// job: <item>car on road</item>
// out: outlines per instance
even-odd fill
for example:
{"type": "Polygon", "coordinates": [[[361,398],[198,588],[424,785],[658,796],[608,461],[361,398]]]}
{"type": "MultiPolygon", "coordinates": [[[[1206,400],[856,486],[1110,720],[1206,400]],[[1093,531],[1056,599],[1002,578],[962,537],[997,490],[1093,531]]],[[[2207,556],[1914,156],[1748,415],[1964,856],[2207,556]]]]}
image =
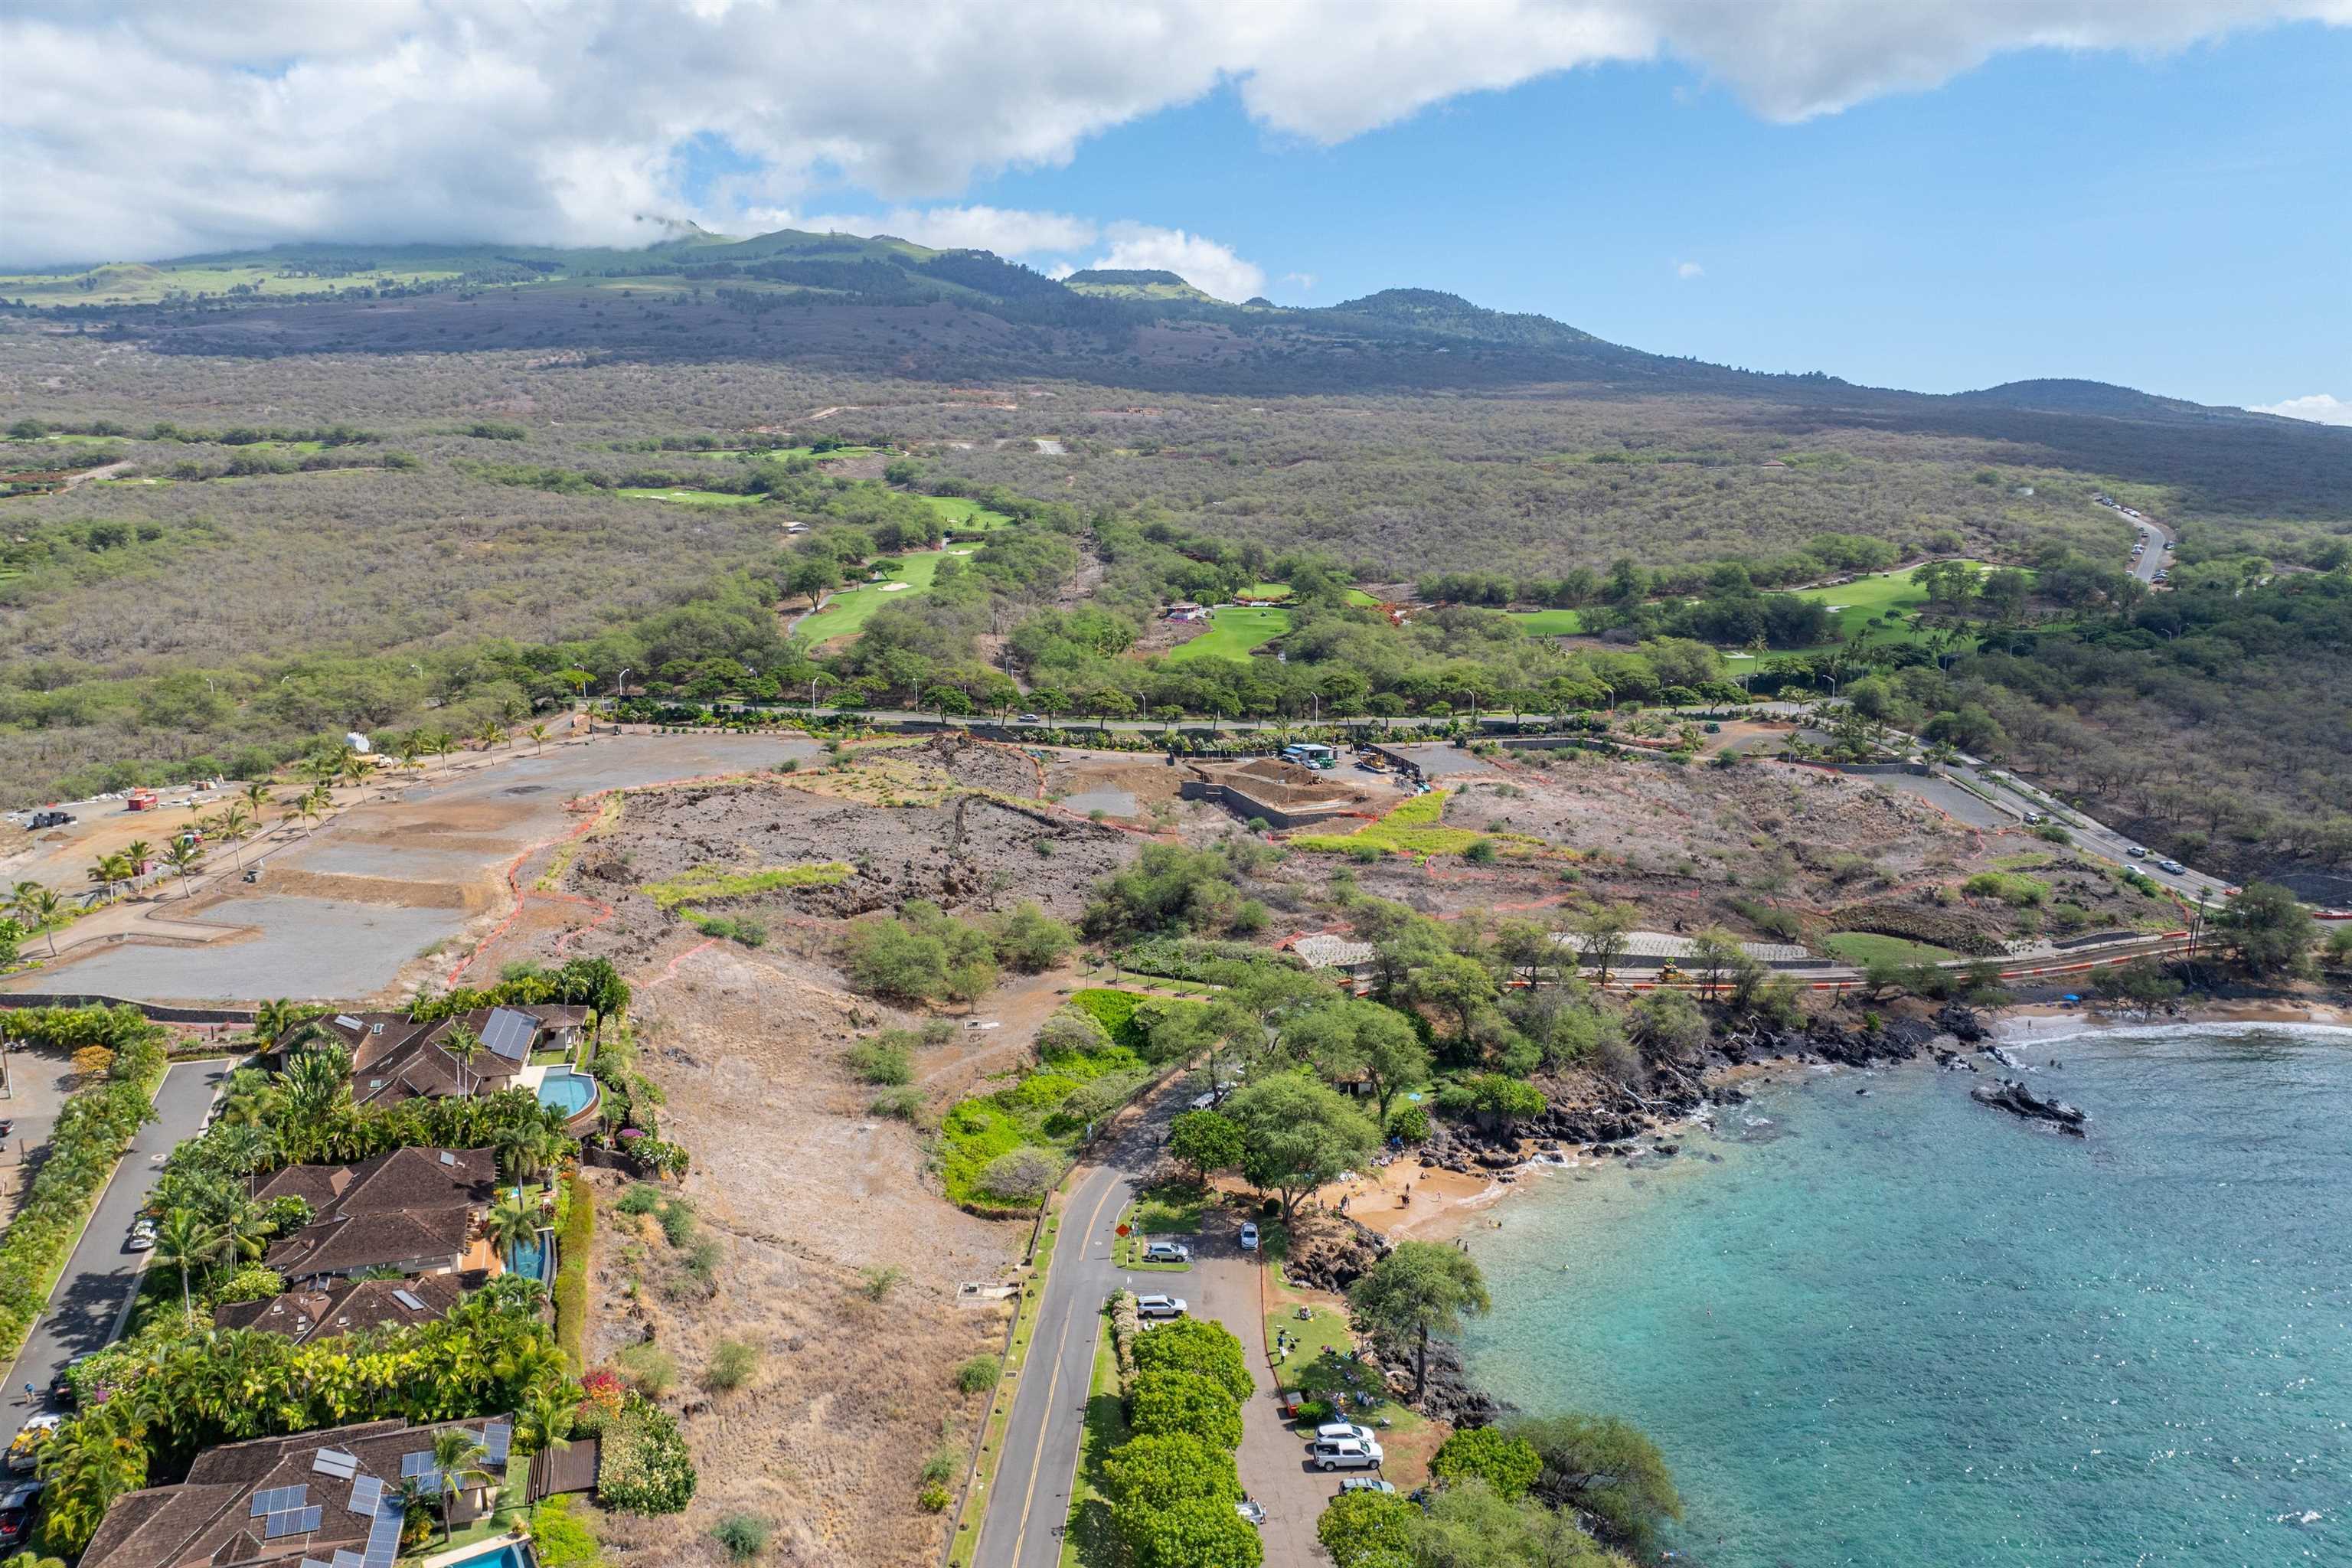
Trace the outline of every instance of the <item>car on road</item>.
{"type": "Polygon", "coordinates": [[[1195,1110],[1206,1110],[1215,1107],[1218,1098],[1214,1090],[1205,1091],[1192,1099],[1189,1103],[1189,1109],[1195,1110]]]}
{"type": "Polygon", "coordinates": [[[1370,1469],[1379,1468],[1384,1457],[1379,1445],[1350,1438],[1333,1440],[1318,1439],[1310,1450],[1311,1460],[1317,1468],[1327,1472],[1341,1469],[1370,1469]]]}
{"type": "Polygon", "coordinates": [[[0,1549],[20,1548],[29,1536],[36,1506],[46,1485],[42,1481],[29,1481],[0,1490],[0,1549]]]}
{"type": "Polygon", "coordinates": [[[1189,1304],[1183,1300],[1162,1294],[1153,1294],[1138,1297],[1137,1310],[1139,1316],[1146,1319],[1171,1319],[1185,1317],[1189,1304]]]}
{"type": "Polygon", "coordinates": [[[1165,1241],[1153,1241],[1146,1244],[1141,1254],[1145,1262],[1189,1262],[1191,1258],[1189,1247],[1180,1243],[1165,1241]]]}
{"type": "Polygon", "coordinates": [[[2139,859],[2147,858],[2149,851],[2144,847],[2134,845],[2127,847],[2126,852],[2129,858],[2139,859]]]}
{"type": "Polygon", "coordinates": [[[2167,859],[2160,862],[2159,869],[2177,876],[2186,874],[2187,868],[2184,864],[2173,859],[2167,859]]]}
{"type": "Polygon", "coordinates": [[[1393,1484],[1376,1477],[1363,1476],[1351,1476],[1342,1479],[1339,1484],[1340,1494],[1355,1491],[1370,1491],[1386,1495],[1394,1495],[1397,1489],[1393,1484]]]}
{"type": "Polygon", "coordinates": [[[51,1402],[67,1408],[73,1408],[79,1401],[70,1375],[73,1369],[92,1358],[97,1352],[84,1352],[74,1355],[62,1364],[53,1377],[47,1390],[47,1396],[51,1402]]]}
{"type": "Polygon", "coordinates": [[[1263,1505],[1245,1496],[1234,1504],[1239,1517],[1255,1527],[1263,1528],[1267,1516],[1263,1505]]]}
{"type": "Polygon", "coordinates": [[[144,1252],[152,1250],[156,1244],[156,1231],[152,1220],[142,1217],[133,1223],[126,1241],[126,1251],[144,1252]]]}
{"type": "Polygon", "coordinates": [[[1244,1222],[1240,1230],[1239,1244],[1244,1250],[1254,1251],[1257,1249],[1259,1245],[1259,1232],[1255,1222],[1244,1222]]]}
{"type": "Polygon", "coordinates": [[[1024,712],[1019,716],[1018,721],[1024,724],[1040,724],[1044,722],[1042,716],[1034,712],[1024,712]]]}

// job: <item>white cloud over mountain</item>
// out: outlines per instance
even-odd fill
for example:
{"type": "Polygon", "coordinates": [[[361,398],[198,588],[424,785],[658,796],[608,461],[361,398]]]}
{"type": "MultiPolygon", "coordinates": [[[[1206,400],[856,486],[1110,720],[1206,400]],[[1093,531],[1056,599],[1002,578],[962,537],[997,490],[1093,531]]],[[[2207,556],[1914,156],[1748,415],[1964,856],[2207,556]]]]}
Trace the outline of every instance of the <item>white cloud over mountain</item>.
{"type": "Polygon", "coordinates": [[[2250,411],[2258,412],[2327,425],[2352,426],[2352,400],[2340,399],[2329,394],[2314,394],[2264,405],[2252,405],[2250,411]]]}
{"type": "MultiPolygon", "coordinates": [[[[992,170],[1066,163],[1091,135],[1229,84],[1266,128],[1323,142],[1341,141],[1451,98],[1603,61],[1683,60],[1774,121],[1833,112],[1882,93],[1930,87],[2002,51],[2035,47],[2168,51],[2238,28],[2300,18],[2352,24],[2352,0],[1949,0],[1936,5],[1839,0],[1308,0],[1252,5],[1223,0],[14,0],[0,26],[9,89],[0,96],[0,157],[11,173],[0,259],[21,263],[152,256],[292,238],[478,238],[629,244],[656,237],[646,215],[695,213],[737,227],[746,209],[789,206],[843,184],[907,202],[950,197],[992,170]],[[747,167],[699,189],[683,149],[699,138],[724,142],[747,167]]],[[[1256,271],[1213,242],[1174,231],[1101,236],[1112,255],[1188,256],[1234,289],[1256,271]]],[[[1005,222],[1018,237],[1051,215],[1008,215],[982,207],[924,207],[923,219],[978,245],[1005,222]]]]}

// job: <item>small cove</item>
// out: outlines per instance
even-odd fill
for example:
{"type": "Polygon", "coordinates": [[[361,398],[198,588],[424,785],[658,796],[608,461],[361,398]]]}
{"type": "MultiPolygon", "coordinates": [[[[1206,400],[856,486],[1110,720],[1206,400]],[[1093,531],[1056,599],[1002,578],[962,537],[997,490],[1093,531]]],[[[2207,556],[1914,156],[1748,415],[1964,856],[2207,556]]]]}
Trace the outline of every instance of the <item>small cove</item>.
{"type": "Polygon", "coordinates": [[[2063,1139],[1967,1100],[1982,1077],[1916,1065],[1877,1073],[1785,1073],[1686,1138],[1676,1159],[1544,1172],[1468,1235],[1496,1305],[1466,1336],[1472,1376],[1530,1411],[1604,1410],[1633,1418],[1660,1442],[1681,1483],[1689,1517],[1672,1543],[1708,1568],[1778,1568],[1781,1564],[2258,1564],[2352,1562],[2352,1033],[2191,1025],[2093,1035],[2021,1047],[2065,1063],[2032,1080],[2095,1113],[2089,1140],[2063,1139]]]}

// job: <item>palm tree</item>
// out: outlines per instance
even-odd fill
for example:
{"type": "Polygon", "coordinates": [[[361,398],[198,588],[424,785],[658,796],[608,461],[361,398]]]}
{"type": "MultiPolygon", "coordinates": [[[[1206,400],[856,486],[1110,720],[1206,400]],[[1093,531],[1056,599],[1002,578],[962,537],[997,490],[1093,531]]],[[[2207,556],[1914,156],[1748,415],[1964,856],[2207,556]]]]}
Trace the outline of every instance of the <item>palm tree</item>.
{"type": "Polygon", "coordinates": [[[449,1427],[435,1434],[432,1447],[434,1470],[437,1473],[446,1541],[454,1538],[452,1509],[457,1492],[470,1486],[485,1484],[495,1479],[484,1466],[488,1451],[474,1434],[460,1427],[449,1427]]]}
{"type": "Polygon", "coordinates": [[[241,871],[241,852],[238,847],[251,835],[255,824],[253,815],[242,805],[233,804],[215,818],[211,831],[222,841],[232,848],[234,867],[241,871]]]}
{"type": "Polygon", "coordinates": [[[495,719],[485,719],[474,737],[485,752],[494,749],[500,741],[506,738],[504,731],[495,719]]]}
{"type": "Polygon", "coordinates": [[[518,1250],[535,1240],[540,1227],[537,1207],[521,1199],[519,1188],[516,1195],[501,1199],[488,1211],[482,1223],[481,1236],[493,1244],[502,1258],[509,1258],[518,1250]]]}
{"type": "Polygon", "coordinates": [[[454,1023],[441,1042],[442,1049],[456,1061],[459,1068],[459,1089],[461,1096],[471,1094],[467,1080],[472,1064],[484,1047],[479,1036],[464,1023],[454,1023]]]}
{"type": "Polygon", "coordinates": [[[527,1391],[516,1413],[515,1444],[527,1454],[556,1450],[568,1447],[568,1433],[572,1427],[577,1403],[564,1398],[560,1386],[533,1385],[527,1391]]]}
{"type": "Polygon", "coordinates": [[[86,870],[86,879],[101,888],[105,896],[112,898],[117,885],[129,879],[131,874],[128,864],[121,855],[107,855],[96,859],[86,870]]]}
{"type": "Polygon", "coordinates": [[[116,1497],[144,1486],[148,1478],[147,1426],[127,1402],[120,1412],[111,1401],[99,1407],[104,1415],[67,1423],[41,1448],[40,1470],[49,1486],[44,1499],[47,1528],[51,1539],[86,1543],[116,1497]]]}
{"type": "Polygon", "coordinates": [[[546,1169],[550,1152],[543,1128],[517,1121],[500,1127],[491,1141],[509,1179],[519,1184],[527,1177],[540,1174],[546,1169]]]}
{"type": "Polygon", "coordinates": [[[530,728],[529,732],[535,744],[535,755],[543,752],[543,742],[549,731],[549,726],[544,722],[534,722],[530,728]]]}
{"type": "Polygon", "coordinates": [[[63,902],[53,890],[37,884],[19,883],[12,898],[12,908],[26,920],[28,931],[34,934],[48,933],[50,955],[53,959],[57,956],[55,933],[64,910],[63,902]]]}
{"type": "Polygon", "coordinates": [[[424,737],[418,732],[412,731],[400,738],[397,743],[397,756],[401,766],[415,771],[425,748],[424,737]]]}
{"type": "Polygon", "coordinates": [[[354,784],[362,784],[376,770],[377,763],[373,757],[353,751],[347,751],[341,756],[338,773],[342,782],[354,784]]]}
{"type": "Polygon", "coordinates": [[[157,1229],[154,1253],[157,1259],[179,1268],[183,1289],[184,1315],[192,1317],[190,1270],[216,1261],[229,1244],[226,1236],[187,1208],[172,1210],[157,1229]]]}
{"type": "Polygon", "coordinates": [[[164,854],[164,862],[181,878],[184,900],[190,895],[190,875],[201,868],[206,857],[206,851],[203,845],[189,838],[182,838],[173,842],[164,854]]]}
{"type": "Polygon", "coordinates": [[[409,1521],[415,1520],[432,1506],[435,1496],[419,1477],[404,1477],[385,1489],[384,1495],[401,1509],[404,1519],[403,1533],[405,1538],[409,1521]]]}
{"type": "Polygon", "coordinates": [[[270,802],[270,784],[267,779],[258,779],[247,782],[239,793],[244,805],[257,817],[262,807],[270,802]]]}
{"type": "Polygon", "coordinates": [[[340,1048],[303,1052],[289,1058],[278,1080],[285,1095],[286,1123],[296,1124],[311,1120],[333,1107],[346,1092],[349,1069],[348,1060],[340,1048]]]}

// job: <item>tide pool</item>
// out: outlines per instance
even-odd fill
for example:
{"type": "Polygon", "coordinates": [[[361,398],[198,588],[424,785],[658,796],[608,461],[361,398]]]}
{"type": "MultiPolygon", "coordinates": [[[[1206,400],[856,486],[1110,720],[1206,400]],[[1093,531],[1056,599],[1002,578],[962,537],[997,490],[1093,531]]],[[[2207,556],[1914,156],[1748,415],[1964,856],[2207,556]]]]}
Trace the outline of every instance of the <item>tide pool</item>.
{"type": "Polygon", "coordinates": [[[1937,1568],[2352,1563],[2352,1033],[2234,1027],[2110,1033],[2017,1048],[2064,1063],[2030,1081],[2093,1112],[2088,1140],[2057,1137],[1966,1097],[1986,1077],[1914,1066],[1879,1073],[1784,1074],[1667,1161],[1543,1173],[1469,1235],[1496,1308],[1466,1336],[1473,1376],[1525,1410],[1613,1412],[1643,1426],[1667,1454],[1688,1510],[1671,1544],[1706,1568],[1937,1568]]]}

